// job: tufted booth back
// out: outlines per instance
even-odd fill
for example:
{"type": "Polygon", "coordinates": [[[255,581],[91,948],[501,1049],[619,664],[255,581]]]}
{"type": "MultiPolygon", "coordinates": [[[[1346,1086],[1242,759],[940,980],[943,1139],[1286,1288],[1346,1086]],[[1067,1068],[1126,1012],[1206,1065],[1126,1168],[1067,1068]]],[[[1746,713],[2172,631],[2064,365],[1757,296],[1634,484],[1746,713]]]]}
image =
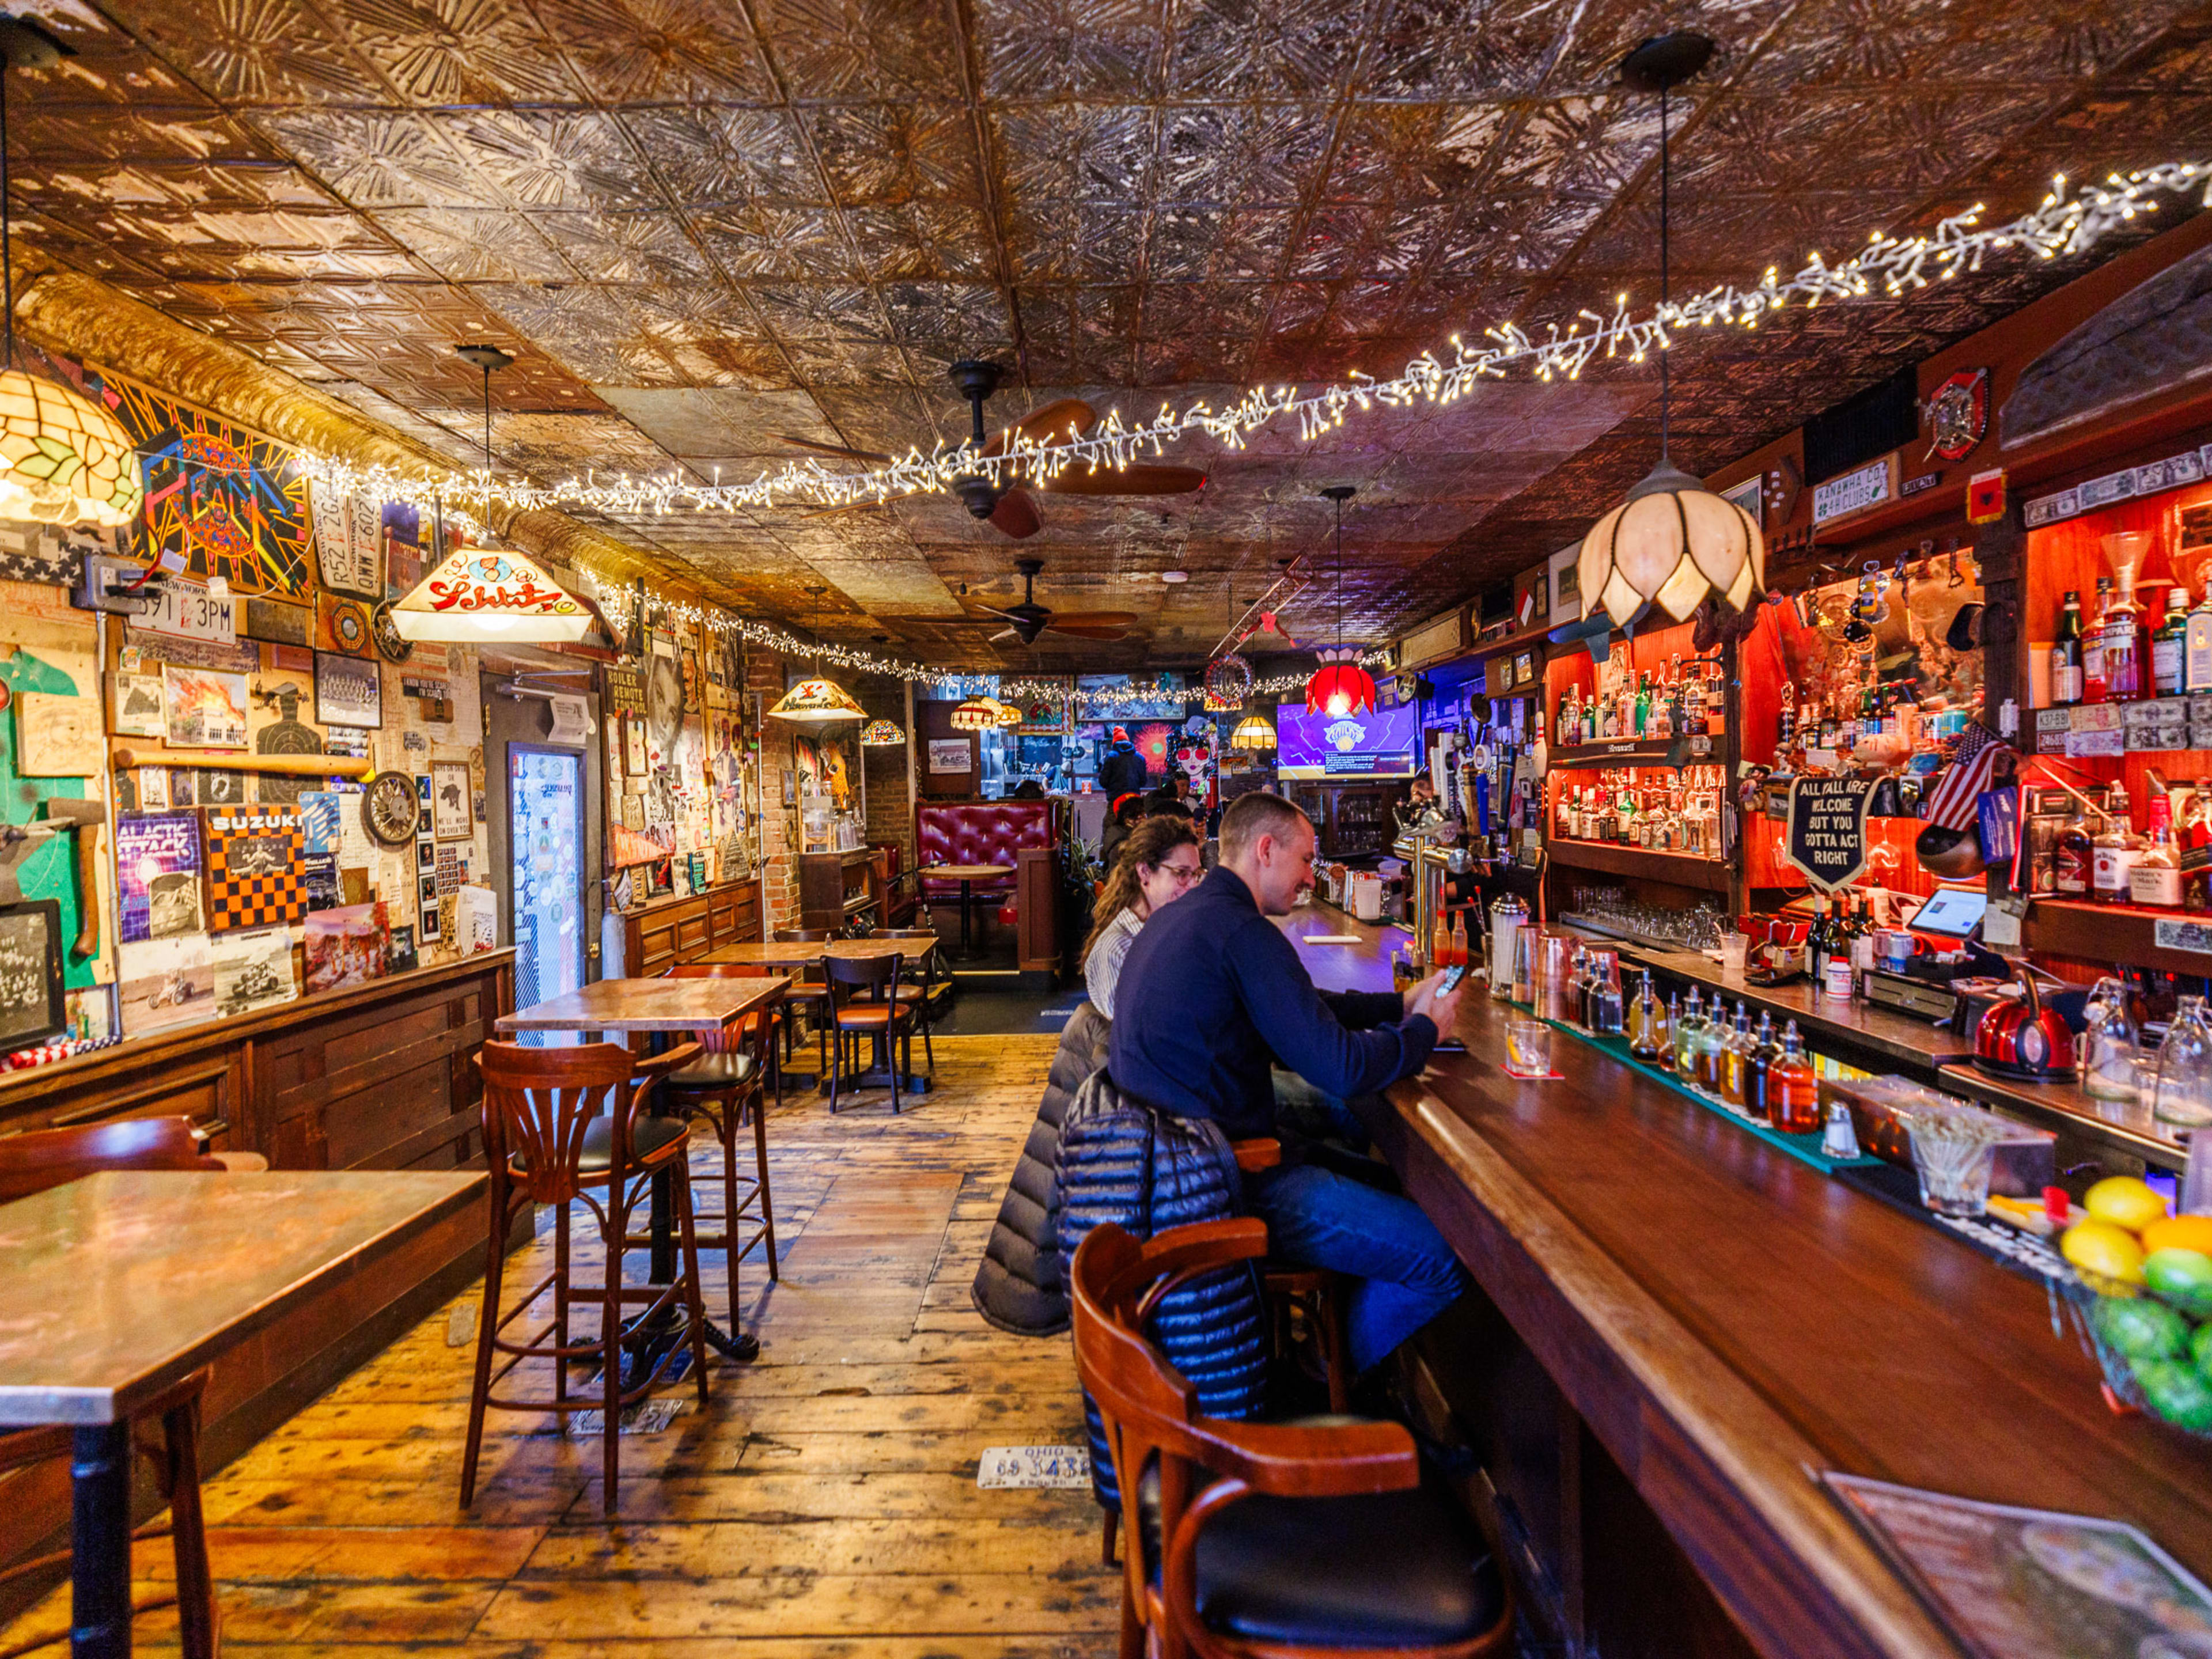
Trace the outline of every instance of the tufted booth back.
{"type": "MultiPolygon", "coordinates": [[[[1018,853],[1024,848],[1051,849],[1055,844],[1054,802],[1007,800],[961,803],[925,802],[917,807],[917,866],[1001,864],[1012,869],[1018,865],[1018,853]]],[[[923,890],[931,897],[957,897],[959,889],[957,881],[933,880],[923,883],[923,890]]],[[[1011,874],[997,881],[972,884],[975,894],[1012,891],[1015,878],[1011,874]]]]}

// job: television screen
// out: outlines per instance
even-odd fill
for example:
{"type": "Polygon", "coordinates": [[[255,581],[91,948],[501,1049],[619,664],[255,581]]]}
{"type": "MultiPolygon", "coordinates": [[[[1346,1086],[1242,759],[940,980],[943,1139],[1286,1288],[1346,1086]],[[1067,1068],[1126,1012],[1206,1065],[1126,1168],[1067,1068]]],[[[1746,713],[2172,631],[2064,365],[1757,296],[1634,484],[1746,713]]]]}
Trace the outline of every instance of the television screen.
{"type": "Polygon", "coordinates": [[[1418,770],[1421,738],[1418,703],[1340,717],[1310,712],[1303,703],[1284,703],[1278,708],[1277,775],[1297,780],[1331,777],[1405,778],[1418,770]]]}

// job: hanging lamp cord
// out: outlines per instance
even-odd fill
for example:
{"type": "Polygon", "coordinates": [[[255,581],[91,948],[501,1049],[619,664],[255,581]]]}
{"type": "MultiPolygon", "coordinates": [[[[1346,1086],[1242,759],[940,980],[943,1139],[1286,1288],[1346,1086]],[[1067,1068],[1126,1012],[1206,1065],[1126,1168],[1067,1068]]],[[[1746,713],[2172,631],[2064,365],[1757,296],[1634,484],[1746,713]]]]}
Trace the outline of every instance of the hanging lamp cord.
{"type": "MultiPolygon", "coordinates": [[[[1663,82],[1660,88],[1660,109],[1662,125],[1661,183],[1661,226],[1660,246],[1662,290],[1660,313],[1663,330],[1671,296],[1670,276],[1670,181],[1668,88],[1663,82]]],[[[1662,337],[1660,346],[1662,465],[1669,461],[1669,415],[1670,398],[1668,342],[1662,337]]]]}

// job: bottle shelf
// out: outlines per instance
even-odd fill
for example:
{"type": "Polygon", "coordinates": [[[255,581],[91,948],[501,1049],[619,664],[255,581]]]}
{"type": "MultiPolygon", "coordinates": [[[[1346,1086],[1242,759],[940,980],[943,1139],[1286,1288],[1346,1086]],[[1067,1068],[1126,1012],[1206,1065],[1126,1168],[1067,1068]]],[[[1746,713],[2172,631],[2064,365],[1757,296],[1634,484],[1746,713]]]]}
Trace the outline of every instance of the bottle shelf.
{"type": "Polygon", "coordinates": [[[2212,914],[2041,897],[2031,902],[2022,926],[2022,943],[2029,948],[2094,963],[2127,963],[2185,975],[2212,975],[2212,953],[2162,948],[2156,944],[2156,923],[2164,920],[2212,924],[2212,914]]]}
{"type": "Polygon", "coordinates": [[[1723,893],[1728,890],[1728,866],[1719,859],[1677,852],[1657,851],[1621,844],[1553,836],[1547,836],[1547,851],[1553,866],[1593,870],[1613,874],[1645,876],[1679,886],[1723,893]]]}
{"type": "MultiPolygon", "coordinates": [[[[1553,769],[1588,769],[1610,768],[1658,767],[1680,768],[1720,763],[1720,752],[1716,745],[1704,754],[1692,753],[1679,761],[1671,758],[1678,743],[1686,741],[1694,744],[1698,739],[1619,740],[1552,748],[1548,763],[1553,769]]],[[[1707,743],[1713,745],[1717,740],[1707,738],[1707,743]]]]}

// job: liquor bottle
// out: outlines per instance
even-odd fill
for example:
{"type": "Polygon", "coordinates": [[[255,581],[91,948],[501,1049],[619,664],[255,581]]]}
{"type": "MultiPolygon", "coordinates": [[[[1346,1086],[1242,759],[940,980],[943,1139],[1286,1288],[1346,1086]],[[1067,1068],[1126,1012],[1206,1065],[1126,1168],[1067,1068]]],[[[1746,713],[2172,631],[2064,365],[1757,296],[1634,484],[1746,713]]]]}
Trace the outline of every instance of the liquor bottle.
{"type": "Polygon", "coordinates": [[[2168,587],[2166,613],[2151,638],[2152,687],[2156,696],[2182,696],[2185,689],[2185,635],[2188,618],[2186,589],[2177,584],[2168,587]]]}
{"type": "Polygon", "coordinates": [[[1575,836],[1576,798],[1579,792],[1563,786],[1554,813],[1554,834],[1564,838],[1571,838],[1575,836]]]}
{"type": "Polygon", "coordinates": [[[1663,1013],[1660,1016],[1661,1024],[1657,1034],[1657,1064],[1662,1070],[1672,1073],[1677,1070],[1679,1048],[1676,1035],[1680,1018],[1679,997],[1670,994],[1663,1013]]]}
{"type": "Polygon", "coordinates": [[[1598,719],[1597,738],[1601,741],[1612,741],[1619,736],[1619,705],[1617,698],[1608,696],[1602,699],[1598,719]]]}
{"type": "Polygon", "coordinates": [[[2079,591],[2069,590],[2065,594],[2056,638],[2049,651],[2050,700],[2052,707],[2064,707],[2078,703],[2081,698],[2082,627],[2079,591]]]}
{"type": "Polygon", "coordinates": [[[1771,1012],[1763,1010],[1756,1033],[1747,1056],[1744,1107],[1755,1118],[1766,1118],[1769,1114],[1768,1097],[1770,1066],[1780,1051],[1772,1024],[1771,1012]]]}
{"type": "Polygon", "coordinates": [[[2148,828],[2146,842],[2129,872],[2129,898],[2136,905],[2176,910],[2183,905],[2182,875],[2171,821],[2172,800],[2169,792],[2154,791],[2147,802],[2148,828]]]}
{"type": "Polygon", "coordinates": [[[1648,735],[1653,700],[1651,676],[1648,670],[1640,674],[1634,704],[1634,735],[1640,739],[1648,735]]]}
{"type": "Polygon", "coordinates": [[[1449,938],[1449,954],[1446,965],[1464,968],[1469,963],[1469,947],[1464,911],[1455,914],[1449,938]]]}
{"type": "Polygon", "coordinates": [[[2121,581],[2116,596],[2106,611],[2102,633],[2105,676],[2110,701],[2124,702],[2140,700],[2147,694],[2145,678],[2147,665],[2142,659],[2140,634],[2142,620],[2134,595],[2133,578],[2131,574],[2121,581]]]}
{"type": "Polygon", "coordinates": [[[1718,994],[1715,995],[1711,1012],[1699,1029],[1695,1072],[1698,1086],[1707,1093],[1718,1097],[1722,1091],[1729,1028],[1718,994]]]}
{"type": "Polygon", "coordinates": [[[1872,917],[1870,897],[1860,894],[1855,906],[1851,926],[1851,957],[1853,969],[1852,995],[1863,1000],[1868,997],[1868,980],[1874,969],[1875,956],[1875,928],[1872,917]]]}
{"type": "Polygon", "coordinates": [[[2124,787],[2116,782],[2112,787],[2107,805],[2108,817],[2093,842],[2092,900],[2103,903],[2125,903],[2129,899],[2130,870],[2142,848],[2142,840],[2132,831],[2129,804],[2124,787]]]}
{"type": "Polygon", "coordinates": [[[1747,1007],[1738,1001],[1733,1030],[1729,1032],[1719,1058],[1722,1067],[1720,1097],[1726,1104],[1741,1109],[1745,1102],[1748,1065],[1753,1042],[1747,1007]]]}
{"type": "Polygon", "coordinates": [[[2082,702],[2099,704],[2108,700],[2109,690],[2105,669],[2104,625],[2110,604],[2111,580],[2108,575],[2099,575],[2095,586],[2094,614],[2085,617],[2082,641],[2082,702]]]}
{"type": "Polygon", "coordinates": [[[1702,998],[1699,990],[1693,985],[1679,1016],[1674,1019],[1674,1072],[1686,1081],[1694,1082],[1697,1077],[1697,1060],[1698,1043],[1705,1023],[1702,998]]]}
{"type": "Polygon", "coordinates": [[[2059,897],[2085,901],[2090,898],[2093,884],[2094,847],[2085,813],[2078,808],[2062,828],[2054,843],[2054,889],[2059,897]]]}
{"type": "Polygon", "coordinates": [[[1817,994],[1824,983],[1828,960],[1834,948],[1831,935],[1832,900],[1825,895],[1816,897],[1815,916],[1804,941],[1814,988],[1817,994]]]}
{"type": "Polygon", "coordinates": [[[2212,791],[2200,785],[2189,790],[2184,805],[2178,830],[2178,860],[2181,873],[2183,908],[2197,913],[2212,911],[2212,791]]]}
{"type": "Polygon", "coordinates": [[[1663,1006],[1658,1001],[1650,971],[1647,968],[1643,975],[1641,986],[1628,1018],[1628,1030],[1631,1053],[1635,1058],[1656,1064],[1666,1036],[1666,1016],[1663,1006]]]}
{"type": "Polygon", "coordinates": [[[2191,693],[2212,691],[2212,581],[2208,581],[2203,599],[2189,615],[2185,629],[2185,690],[2191,693]]]}
{"type": "Polygon", "coordinates": [[[1841,723],[1835,714],[1822,706],[1823,710],[1819,726],[1819,742],[1817,747],[1833,752],[1841,744],[1841,723]]]}
{"type": "Polygon", "coordinates": [[[1775,1129],[1788,1133],[1809,1133],[1821,1127],[1816,1077],[1794,1018],[1785,1024],[1778,1053],[1769,1063],[1766,1089],[1769,1121],[1775,1129]]]}
{"type": "Polygon", "coordinates": [[[1586,744],[1596,741],[1599,729],[1595,694],[1593,687],[1591,696],[1582,703],[1582,742],[1586,744]]]}

